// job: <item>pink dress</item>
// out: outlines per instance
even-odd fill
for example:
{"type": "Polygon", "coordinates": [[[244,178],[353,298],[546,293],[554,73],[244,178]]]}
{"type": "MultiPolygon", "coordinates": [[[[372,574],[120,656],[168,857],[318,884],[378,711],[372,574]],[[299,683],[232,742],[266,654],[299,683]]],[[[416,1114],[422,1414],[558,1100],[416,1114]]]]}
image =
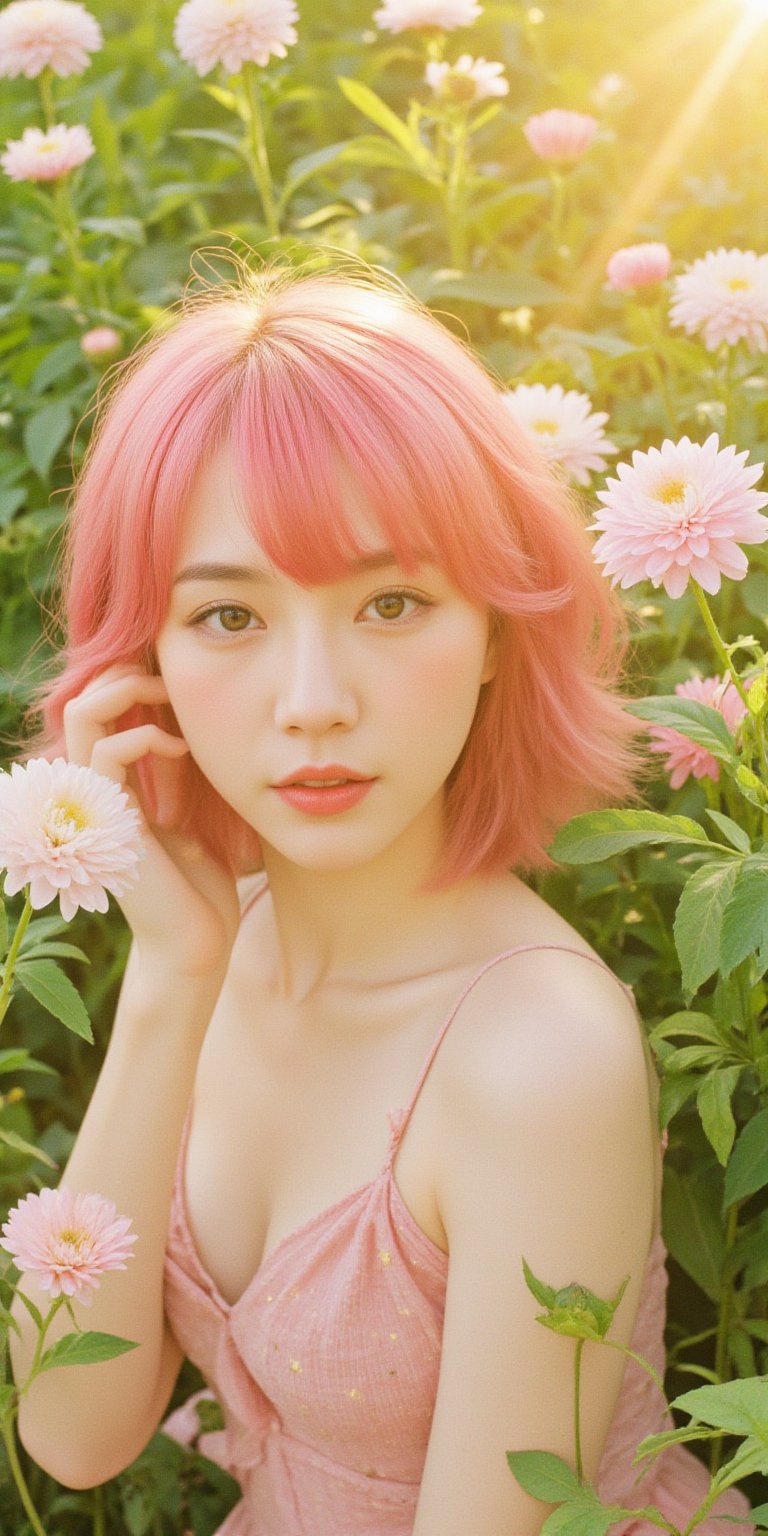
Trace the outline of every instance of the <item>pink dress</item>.
{"type": "MultiPolygon", "coordinates": [[[[484,963],[461,993],[438,1031],[406,1108],[390,1112],[390,1145],[385,1165],[374,1180],[354,1190],[286,1236],[266,1258],[239,1300],[230,1307],[202,1266],[186,1219],[184,1173],[190,1114],[185,1120],[175,1178],[164,1270],[164,1311],[177,1342],[209,1384],[160,1425],[167,1433],[183,1438],[196,1397],[213,1395],[223,1411],[225,1428],[202,1435],[199,1448],[238,1479],[243,1493],[215,1536],[411,1536],[438,1384],[448,1257],[419,1227],[401,1197],[392,1169],[398,1145],[436,1052],[463,999],[488,968],[509,955],[531,949],[565,949],[560,945],[527,945],[507,950],[484,963]]],[[[639,1484],[630,1460],[642,1436],[673,1425],[650,1376],[629,1359],[600,1467],[598,1485],[601,1496],[633,1508],[655,1502],[669,1519],[682,1527],[702,1499],[708,1480],[703,1464],[683,1445],[669,1448],[649,1466],[639,1484]]],[[[657,1230],[650,1249],[631,1347],[663,1373],[666,1276],[664,1243],[657,1230]]],[[[740,1490],[732,1489],[718,1500],[713,1511],[749,1517],[749,1505],[740,1490]]],[[[612,1529],[630,1536],[652,1536],[658,1528],[643,1520],[628,1520],[612,1529]]],[[[706,1536],[722,1534],[723,1522],[709,1520],[697,1529],[706,1536]]],[[[734,1532],[753,1536],[753,1525],[732,1526],[734,1532]]]]}

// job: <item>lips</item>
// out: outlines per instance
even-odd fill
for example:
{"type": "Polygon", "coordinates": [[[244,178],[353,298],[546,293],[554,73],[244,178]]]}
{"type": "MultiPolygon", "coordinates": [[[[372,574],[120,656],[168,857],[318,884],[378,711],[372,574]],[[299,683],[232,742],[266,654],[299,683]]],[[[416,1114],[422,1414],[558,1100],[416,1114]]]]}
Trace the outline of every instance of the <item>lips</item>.
{"type": "Polygon", "coordinates": [[[370,776],[363,775],[347,765],[330,764],[322,766],[305,765],[274,785],[275,788],[283,788],[295,785],[306,787],[321,788],[333,782],[370,782],[370,776]]]}

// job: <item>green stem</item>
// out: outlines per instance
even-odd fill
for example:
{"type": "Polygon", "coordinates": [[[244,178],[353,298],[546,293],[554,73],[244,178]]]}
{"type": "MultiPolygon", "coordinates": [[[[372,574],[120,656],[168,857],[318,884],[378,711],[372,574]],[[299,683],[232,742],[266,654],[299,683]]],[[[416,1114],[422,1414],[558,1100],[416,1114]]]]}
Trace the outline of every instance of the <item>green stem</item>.
{"type": "Polygon", "coordinates": [[[104,1487],[102,1483],[93,1489],[93,1536],[106,1536],[105,1512],[104,1503],[104,1487]]]}
{"type": "Polygon", "coordinates": [[[445,193],[448,239],[452,266],[463,272],[467,270],[468,260],[466,230],[466,154],[468,121],[466,114],[455,119],[451,139],[453,151],[448,172],[445,193]]]}
{"type": "Polygon", "coordinates": [[[259,188],[265,219],[270,236],[280,236],[279,222],[273,196],[271,175],[266,144],[259,92],[259,83],[254,62],[250,60],[243,62],[242,74],[248,103],[253,171],[259,188]]]}
{"type": "Polygon", "coordinates": [[[628,1347],[621,1344],[617,1341],[603,1337],[602,1343],[618,1350],[639,1364],[651,1377],[664,1396],[664,1383],[659,1374],[651,1364],[628,1347]]]}
{"type": "Polygon", "coordinates": [[[715,649],[725,668],[729,673],[745,705],[747,705],[747,696],[739,676],[734,667],[733,663],[715,623],[714,618],[702,588],[694,578],[690,576],[690,583],[694,596],[715,649]]]}
{"type": "Polygon", "coordinates": [[[7,1414],[2,1421],[2,1434],[10,1467],[18,1488],[22,1504],[34,1532],[36,1536],[46,1536],[46,1533],[32,1502],[30,1492],[23,1474],[16,1449],[15,1436],[13,1424],[13,1414],[7,1414]]]}
{"type": "Polygon", "coordinates": [[[52,1305],[38,1332],[34,1356],[29,1374],[26,1379],[18,1389],[18,1396],[19,1400],[26,1393],[38,1372],[38,1368],[42,1354],[45,1335],[53,1319],[67,1299],[63,1294],[57,1298],[52,1305]]]}
{"type": "Polygon", "coordinates": [[[731,433],[732,415],[734,347],[725,342],[721,385],[721,389],[724,408],[723,436],[725,445],[730,443],[731,433]]]}
{"type": "Polygon", "coordinates": [[[25,905],[21,915],[9,949],[3,969],[3,979],[0,988],[0,1025],[4,1017],[10,1002],[10,990],[16,961],[21,942],[32,914],[32,908],[29,893],[29,885],[25,889],[25,905]]]}
{"type": "Polygon", "coordinates": [[[84,296],[81,290],[80,264],[82,259],[79,242],[79,230],[69,196],[69,191],[64,178],[60,178],[53,182],[54,206],[57,227],[71,262],[73,291],[79,299],[84,300],[84,296]]]}
{"type": "Polygon", "coordinates": [[[550,232],[554,253],[558,253],[561,241],[565,209],[565,175],[557,166],[551,166],[550,171],[550,178],[553,192],[553,196],[550,225],[550,232]]]}
{"type": "Polygon", "coordinates": [[[583,1470],[581,1448],[580,1413],[579,1397],[580,1393],[580,1376],[581,1356],[585,1340],[581,1338],[577,1340],[575,1356],[574,1409],[576,1473],[578,1481],[581,1483],[583,1479],[583,1470]]]}
{"type": "Polygon", "coordinates": [[[50,66],[46,66],[38,77],[38,82],[46,130],[50,130],[55,125],[55,110],[53,101],[52,86],[53,71],[50,66]]]}
{"type": "MultiPolygon", "coordinates": [[[[720,1383],[725,1381],[728,1358],[728,1335],[730,1327],[733,1293],[732,1278],[723,1278],[720,1290],[718,1327],[714,1369],[720,1383]]],[[[724,1263],[724,1275],[727,1275],[727,1259],[735,1243],[738,1227],[739,1202],[737,1201],[729,1208],[726,1226],[724,1263]]],[[[710,1472],[713,1476],[719,1468],[722,1457],[722,1436],[712,1443],[710,1451],[710,1472]]]]}

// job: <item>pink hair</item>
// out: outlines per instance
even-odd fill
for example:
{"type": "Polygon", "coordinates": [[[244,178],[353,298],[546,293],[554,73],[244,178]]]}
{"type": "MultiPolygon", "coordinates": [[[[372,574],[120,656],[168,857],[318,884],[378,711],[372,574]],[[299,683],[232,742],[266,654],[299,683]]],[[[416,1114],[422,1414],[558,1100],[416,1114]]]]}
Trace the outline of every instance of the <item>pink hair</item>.
{"type": "MultiPolygon", "coordinates": [[[[359,553],[340,498],[335,456],[340,454],[369,501],[380,530],[407,573],[423,547],[471,602],[489,605],[499,644],[497,675],[482,687],[471,731],[445,788],[445,837],[440,867],[425,890],[438,890],[471,875],[554,868],[546,848],[558,827],[578,812],[640,797],[633,781],[648,765],[636,740],[644,725],[626,712],[616,688],[628,643],[628,614],[594,563],[582,515],[569,493],[526,442],[477,357],[394,279],[374,268],[302,272],[275,259],[256,272],[237,261],[238,279],[183,296],[180,316],[110,373],[118,383],[98,406],[96,423],[71,500],[61,568],[61,624],[66,637],[63,669],[39,688],[29,713],[42,713],[43,726],[22,757],[65,755],[63,706],[98,673],[115,662],[135,661],[155,670],[153,642],[165,619],[184,512],[198,469],[225,442],[231,443],[249,529],[274,564],[302,585],[339,580],[359,553]]],[[[187,758],[186,812],[182,825],[239,875],[261,866],[260,839],[187,758]]],[[[150,755],[135,766],[149,824],[165,824],[150,755]]],[[[121,730],[150,719],[168,725],[164,713],[138,705],[115,722],[121,730]]]]}

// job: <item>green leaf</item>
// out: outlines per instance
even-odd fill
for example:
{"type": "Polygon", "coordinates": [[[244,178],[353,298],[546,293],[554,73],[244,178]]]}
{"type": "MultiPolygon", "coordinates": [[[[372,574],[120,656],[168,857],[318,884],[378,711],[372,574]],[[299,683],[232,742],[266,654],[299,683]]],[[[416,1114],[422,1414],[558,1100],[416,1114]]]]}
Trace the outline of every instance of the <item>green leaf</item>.
{"type": "Polygon", "coordinates": [[[19,961],[15,974],[16,979],[39,1003],[75,1033],[89,1042],[94,1043],[90,1021],[81,997],[72,983],[52,959],[19,961]]]}
{"type": "Polygon", "coordinates": [[[670,1163],[664,1167],[663,1196],[663,1225],[666,1247],[673,1258],[711,1300],[717,1304],[720,1294],[721,1271],[724,1258],[724,1238],[720,1213],[712,1188],[687,1174],[680,1173],[670,1163]]]}
{"type": "Polygon", "coordinates": [[[11,1383],[0,1386],[0,1416],[5,1417],[9,1410],[16,1391],[14,1384],[11,1383]]]}
{"type": "Polygon", "coordinates": [[[721,1042],[716,1046],[702,1044],[674,1049],[664,1058],[664,1070],[671,1072],[686,1072],[697,1067],[713,1065],[721,1061],[726,1053],[726,1049],[721,1042]]]}
{"type": "Polygon", "coordinates": [[[579,1495],[584,1491],[577,1478],[575,1472],[563,1459],[552,1453],[534,1450],[530,1451],[508,1451],[506,1455],[508,1463],[515,1477],[525,1491],[544,1502],[560,1502],[574,1495],[579,1495]]]}
{"type": "Polygon", "coordinates": [[[540,1304],[546,1306],[554,1306],[556,1294],[555,1289],[537,1278],[530,1269],[524,1257],[522,1263],[526,1285],[529,1290],[540,1304]]]}
{"type": "Polygon", "coordinates": [[[227,148],[248,164],[248,156],[247,147],[244,141],[232,135],[221,130],[207,129],[174,129],[170,136],[186,139],[196,139],[214,143],[227,148]]]}
{"type": "Polygon", "coordinates": [[[93,1331],[85,1331],[66,1334],[44,1353],[40,1367],[41,1371],[64,1366],[97,1363],[116,1357],[139,1346],[139,1342],[130,1340],[108,1333],[93,1331]]]}
{"type": "Polygon", "coordinates": [[[437,170],[436,162],[430,150],[386,104],[372,89],[359,80],[341,76],[335,76],[339,87],[350,102],[371,121],[384,131],[407,155],[419,168],[437,170]]]}
{"type": "Polygon", "coordinates": [[[84,217],[79,220],[81,228],[97,233],[110,235],[135,246],[143,246],[146,241],[144,227],[141,221],[135,218],[127,216],[117,217],[84,217]]]}
{"type": "Polygon", "coordinates": [[[731,897],[723,913],[720,941],[719,968],[726,977],[737,965],[749,955],[763,949],[768,943],[768,859],[764,853],[758,852],[743,860],[731,897]]]}
{"type": "Polygon", "coordinates": [[[685,816],[669,816],[650,811],[617,809],[589,812],[575,816],[561,828],[547,851],[558,862],[576,864],[598,862],[633,847],[657,843],[705,844],[709,841],[706,833],[699,823],[685,816]]]}
{"type": "Polygon", "coordinates": [[[721,1165],[725,1167],[731,1152],[736,1132],[736,1127],[731,1108],[731,1099],[742,1070],[741,1066],[735,1065],[712,1071],[703,1080],[697,1094],[697,1105],[703,1129],[721,1165]]]}
{"type": "Polygon", "coordinates": [[[421,295],[427,300],[447,298],[465,299],[498,309],[538,306],[563,302],[566,297],[562,290],[529,272],[481,272],[464,275],[456,274],[442,276],[441,269],[437,269],[426,285],[426,292],[421,295]]]}
{"type": "Polygon", "coordinates": [[[683,992],[690,996],[719,968],[723,915],[730,899],[741,867],[741,862],[706,862],[690,876],[681,893],[675,915],[673,929],[675,942],[681,964],[683,992]]]}
{"type": "Polygon", "coordinates": [[[286,178],[279,200],[280,209],[285,208],[296,190],[305,181],[336,163],[344,149],[353,141],[343,140],[324,146],[320,149],[301,156],[292,162],[286,173],[286,178]]]}
{"type": "Polygon", "coordinates": [[[67,922],[60,913],[42,918],[34,919],[30,922],[21,941],[19,952],[20,956],[24,955],[40,940],[46,939],[53,934],[61,931],[67,927],[67,922]]]}
{"type": "Polygon", "coordinates": [[[27,1296],[25,1292],[17,1287],[16,1294],[32,1317],[38,1328],[43,1327],[43,1318],[41,1312],[31,1299],[27,1296]]]}
{"type": "Polygon", "coordinates": [[[752,849],[749,837],[744,829],[728,816],[707,806],[704,813],[712,819],[720,831],[737,850],[747,855],[751,853],[752,849]]]}
{"type": "Polygon", "coordinates": [[[673,1074],[662,1078],[659,1096],[659,1123],[660,1129],[667,1127],[677,1112],[698,1088],[700,1081],[698,1074],[673,1074]]]}
{"type": "Polygon", "coordinates": [[[45,404],[28,418],[24,425],[23,438],[25,451],[32,467],[43,480],[47,479],[49,468],[70,428],[72,420],[72,411],[67,399],[58,399],[45,404]]]}
{"type": "Polygon", "coordinates": [[[725,1210],[736,1201],[744,1199],[768,1185],[768,1107],[757,1113],[743,1128],[737,1140],[726,1170],[723,1206],[725,1210]]]}
{"type": "Polygon", "coordinates": [[[90,958],[78,947],[62,941],[41,943],[26,951],[23,958],[28,959],[53,956],[77,958],[87,964],[91,963],[90,958]]]}
{"type": "Polygon", "coordinates": [[[24,1047],[14,1047],[10,1048],[0,1049],[0,1074],[19,1070],[40,1072],[59,1076],[58,1070],[48,1064],[37,1060],[31,1057],[29,1049],[24,1047]]]}
{"type": "Polygon", "coordinates": [[[249,120],[249,111],[248,106],[242,95],[212,84],[204,83],[202,87],[203,91],[215,100],[227,110],[233,112],[246,124],[249,120]]]}
{"type": "Polygon", "coordinates": [[[705,748],[714,756],[729,763],[734,758],[734,741],[722,714],[712,707],[695,700],[672,696],[651,696],[634,700],[624,705],[626,712],[648,721],[673,729],[705,748]]]}
{"type": "Polygon", "coordinates": [[[12,1130],[0,1125],[0,1140],[25,1155],[31,1156],[40,1161],[46,1166],[54,1170],[58,1169],[59,1165],[45,1152],[40,1148],[22,1138],[19,1134],[12,1130]]]}
{"type": "Polygon", "coordinates": [[[71,338],[51,347],[47,355],[38,366],[31,379],[31,387],[34,393],[41,393],[50,385],[72,371],[73,367],[81,367],[84,363],[84,356],[78,340],[71,338]]]}
{"type": "Polygon", "coordinates": [[[734,1434],[752,1436],[768,1448],[768,1374],[760,1377],[741,1379],[695,1388],[675,1398],[670,1405],[688,1413],[696,1420],[734,1434]]]}
{"type": "Polygon", "coordinates": [[[652,1046],[658,1040],[678,1035],[689,1036],[708,1041],[713,1045],[723,1045],[723,1038],[716,1023],[708,1014],[698,1011],[680,1010],[664,1018],[649,1031],[648,1038],[652,1046]]]}
{"type": "Polygon", "coordinates": [[[100,166],[103,170],[106,177],[113,185],[121,181],[123,174],[120,140],[120,131],[117,125],[115,111],[108,106],[103,94],[99,93],[93,97],[90,118],[90,132],[99,157],[100,166]]]}

